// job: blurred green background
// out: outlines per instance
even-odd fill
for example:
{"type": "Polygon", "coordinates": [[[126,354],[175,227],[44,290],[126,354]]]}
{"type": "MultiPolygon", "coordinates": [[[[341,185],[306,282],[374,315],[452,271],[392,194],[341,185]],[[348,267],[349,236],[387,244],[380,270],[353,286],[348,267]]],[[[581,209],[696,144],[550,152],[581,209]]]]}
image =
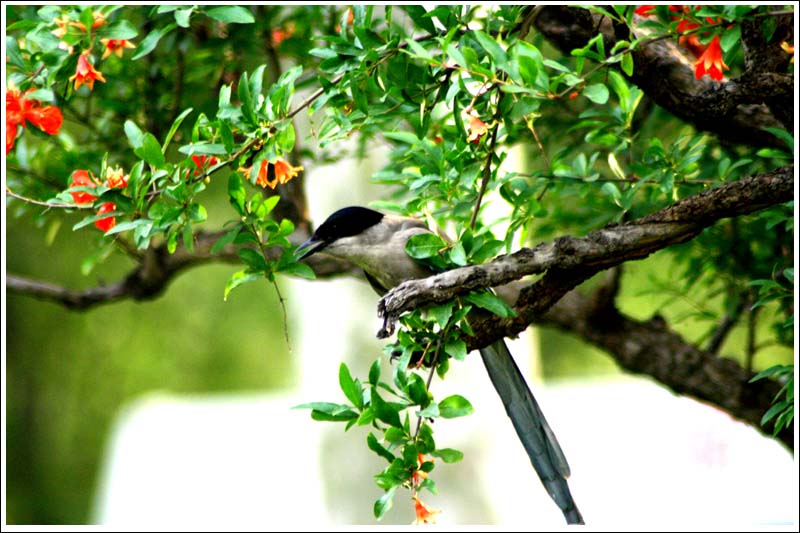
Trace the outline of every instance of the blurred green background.
{"type": "MultiPolygon", "coordinates": [[[[124,406],[152,390],[190,395],[241,392],[288,391],[298,387],[298,369],[283,336],[284,319],[272,286],[256,282],[234,292],[228,302],[222,302],[223,287],[237,266],[221,264],[200,267],[181,274],[160,298],[146,302],[123,302],[79,312],[12,293],[6,294],[6,410],[7,522],[11,524],[83,524],[90,521],[100,467],[112,424],[124,406]]],[[[34,208],[17,218],[18,201],[7,200],[6,250],[7,272],[78,289],[114,282],[126,274],[132,263],[116,254],[97,266],[89,276],[81,275],[81,263],[99,235],[90,227],[73,233],[70,228],[80,217],[74,213],[60,226],[38,227],[34,208]]],[[[264,6],[257,25],[236,27],[236,32],[224,37],[200,31],[182,41],[164,43],[165,52],[158,59],[168,72],[173,66],[172,49],[193,52],[186,56],[204,68],[189,67],[181,108],[192,107],[213,117],[218,86],[209,87],[209,76],[223,84],[264,61],[259,41],[272,13],[264,6]]],[[[717,313],[722,309],[721,297],[700,302],[644,292],[656,279],[666,286],[678,273],[669,253],[659,253],[647,260],[626,266],[620,303],[621,310],[643,320],[659,310],[688,339],[698,339],[712,324],[697,317],[702,306],[717,313]]],[[[545,328],[540,336],[541,371],[545,379],[606,376],[619,372],[610,357],[570,336],[545,328]]],[[[117,106],[122,94],[141,125],[154,122],[143,110],[155,113],[173,105],[168,89],[173,81],[157,72],[141,92],[114,81],[123,68],[147,70],[146,61],[125,64],[112,59],[104,70],[110,82],[97,86],[98,99],[105,94],[117,106]],[[140,105],[134,98],[142,98],[148,106],[140,105]]],[[[123,134],[106,139],[80,161],[47,160],[48,175],[65,186],[71,169],[88,166],[87,161],[109,148],[131,155],[123,134]]],[[[204,201],[210,216],[207,227],[216,229],[231,215],[224,194],[225,173],[213,180],[204,201]]],[[[756,368],[792,361],[792,350],[774,345],[758,353],[756,368]]],[[[725,354],[743,357],[745,328],[737,327],[721,350],[725,354]]],[[[366,177],[352,172],[338,174],[335,186],[342,190],[366,185],[366,177]]],[[[650,126],[660,128],[665,145],[679,134],[676,128],[664,128],[664,117],[657,117],[650,126]]],[[[284,291],[289,311],[289,329],[304,317],[293,304],[291,291],[284,291]]],[[[30,6],[12,6],[7,11],[10,22],[19,13],[37,9],[30,6]]],[[[68,119],[63,130],[84,133],[79,125],[68,119]]],[[[146,9],[131,18],[136,25],[144,25],[146,9]]],[[[759,332],[766,336],[769,325],[762,321],[759,332]]],[[[321,194],[318,187],[308,187],[309,195],[321,194]]],[[[302,162],[312,172],[314,163],[302,162]]]]}
{"type": "MultiPolygon", "coordinates": [[[[81,524],[89,522],[99,469],[113,420],[127,403],[148,392],[163,391],[180,395],[287,390],[297,386],[297,369],[283,337],[283,319],[272,287],[265,283],[250,284],[223,303],[222,290],[235,265],[210,265],[191,270],[178,277],[162,297],[150,302],[123,302],[78,312],[12,293],[7,293],[6,414],[7,444],[7,519],[9,524],[81,524]]],[[[7,232],[8,272],[78,288],[118,279],[129,266],[124,259],[111,259],[86,278],[80,274],[80,265],[88,239],[95,238],[94,232],[61,230],[49,246],[44,241],[43,232],[26,219],[10,219],[7,232]]],[[[542,358],[541,369],[546,380],[568,377],[597,377],[618,372],[610,357],[572,337],[545,327],[540,336],[542,358]]],[[[644,319],[660,308],[660,301],[639,291],[655,273],[663,274],[664,258],[656,257],[627,267],[622,310],[644,319]]],[[[777,347],[759,354],[758,367],[792,360],[791,350],[777,347]]],[[[743,354],[743,328],[735,330],[722,353],[743,354]]],[[[693,303],[682,301],[661,310],[668,317],[677,317],[695,308],[693,303]]],[[[677,325],[685,334],[696,335],[707,327],[703,322],[684,320],[677,325]]],[[[303,319],[289,292],[287,296],[291,322],[303,319]]]]}

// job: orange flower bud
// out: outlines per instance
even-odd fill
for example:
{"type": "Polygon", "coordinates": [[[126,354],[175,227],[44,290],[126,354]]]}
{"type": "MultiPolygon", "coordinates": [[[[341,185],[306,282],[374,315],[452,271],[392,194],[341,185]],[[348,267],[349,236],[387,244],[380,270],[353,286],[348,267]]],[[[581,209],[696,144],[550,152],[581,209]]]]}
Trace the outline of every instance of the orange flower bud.
{"type": "Polygon", "coordinates": [[[105,83],[106,81],[101,72],[96,70],[89,60],[90,52],[89,51],[82,53],[79,57],[76,72],[73,76],[69,78],[70,81],[75,80],[74,90],[77,90],[81,84],[85,84],[89,86],[90,90],[93,90],[93,86],[95,79],[105,83]]]}
{"type": "Polygon", "coordinates": [[[467,142],[477,144],[480,140],[488,131],[488,126],[479,118],[471,114],[468,128],[469,132],[467,139],[467,142]]]}
{"type": "Polygon", "coordinates": [[[113,53],[117,55],[117,57],[123,57],[123,50],[127,48],[133,50],[136,46],[126,39],[101,39],[100,42],[106,47],[101,59],[105,59],[113,53]]]}
{"type": "Polygon", "coordinates": [[[435,523],[434,516],[442,511],[428,508],[415,494],[412,498],[414,502],[415,513],[416,517],[414,524],[426,524],[435,523]]]}
{"type": "Polygon", "coordinates": [[[119,166],[115,169],[107,168],[106,175],[106,183],[109,188],[126,188],[128,184],[128,176],[124,174],[123,170],[119,166]]]}

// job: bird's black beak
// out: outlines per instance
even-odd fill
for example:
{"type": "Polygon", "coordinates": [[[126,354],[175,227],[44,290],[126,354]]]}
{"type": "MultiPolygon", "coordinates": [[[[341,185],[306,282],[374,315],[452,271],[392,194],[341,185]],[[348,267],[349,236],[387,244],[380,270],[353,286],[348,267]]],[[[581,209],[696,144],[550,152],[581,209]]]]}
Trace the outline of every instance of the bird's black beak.
{"type": "Polygon", "coordinates": [[[295,251],[295,258],[297,262],[323,249],[328,243],[313,236],[312,237],[297,247],[295,251]]]}

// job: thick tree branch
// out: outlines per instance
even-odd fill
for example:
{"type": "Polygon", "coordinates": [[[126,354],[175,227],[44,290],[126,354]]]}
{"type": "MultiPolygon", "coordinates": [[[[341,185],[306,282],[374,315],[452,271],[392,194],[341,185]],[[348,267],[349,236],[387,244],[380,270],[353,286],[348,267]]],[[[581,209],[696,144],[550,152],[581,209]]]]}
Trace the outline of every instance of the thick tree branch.
{"type": "MultiPolygon", "coordinates": [[[[792,127],[794,85],[791,77],[783,74],[789,60],[788,54],[773,54],[772,58],[782,58],[783,63],[777,65],[773,59],[768,64],[772,68],[784,70],[766,71],[762,68],[747,69],[741,76],[718,83],[705,78],[700,80],[695,79],[691,64],[670,40],[659,40],[634,51],[633,55],[635,68],[630,80],[662,107],[701,130],[713,132],[724,140],[751,145],[784,147],[780,140],[763,128],[768,127],[783,127],[791,131],[792,127]]],[[[628,27],[597,23],[600,19],[584,9],[567,6],[545,6],[535,19],[536,27],[565,54],[583,46],[600,31],[604,36],[606,49],[611,49],[619,39],[628,39],[628,27]]],[[[780,16],[780,32],[767,44],[761,33],[745,32],[749,40],[749,57],[756,57],[756,50],[778,46],[787,24],[784,19],[791,21],[792,15],[780,16]]]]}
{"type": "MultiPolygon", "coordinates": [[[[632,373],[650,376],[677,393],[695,398],[720,408],[732,416],[753,426],[766,435],[772,436],[771,432],[760,424],[761,418],[782,386],[771,380],[748,381],[756,374],[744,368],[731,358],[722,357],[694,346],[668,327],[665,321],[658,315],[646,321],[639,321],[620,313],[612,300],[601,296],[607,285],[602,283],[598,292],[591,296],[585,296],[574,290],[567,294],[536,322],[543,325],[551,325],[580,337],[591,344],[604,350],[623,368],[632,373]]],[[[793,450],[794,438],[792,430],[788,428],[778,434],[777,438],[789,448],[793,450]]]]}
{"type": "Polygon", "coordinates": [[[475,342],[475,347],[484,346],[504,336],[514,335],[526,328],[532,316],[543,312],[563,294],[595,273],[630,260],[641,259],[662,248],[689,240],[719,219],[746,214],[791,200],[793,195],[793,165],[690,196],[668,207],[641,219],[595,231],[582,238],[564,237],[500,257],[484,265],[468,266],[423,279],[406,281],[385,295],[378,304],[378,312],[390,327],[401,313],[423,305],[444,302],[475,289],[500,286],[529,275],[547,272],[543,279],[522,291],[517,302],[519,314],[516,318],[494,321],[493,333],[475,342]]]}

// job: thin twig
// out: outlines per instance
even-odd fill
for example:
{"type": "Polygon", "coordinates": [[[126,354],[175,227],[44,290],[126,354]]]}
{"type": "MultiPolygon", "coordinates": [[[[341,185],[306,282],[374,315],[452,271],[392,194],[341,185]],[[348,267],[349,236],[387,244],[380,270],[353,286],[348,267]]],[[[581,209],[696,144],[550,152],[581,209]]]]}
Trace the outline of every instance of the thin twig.
{"type": "Polygon", "coordinates": [[[489,150],[478,197],[476,203],[470,222],[470,228],[474,229],[478,214],[487,185],[491,175],[491,165],[496,145],[498,131],[501,124],[497,123],[492,132],[492,136],[489,150]]]}
{"type": "Polygon", "coordinates": [[[82,209],[86,209],[91,208],[91,205],[84,205],[60,203],[52,202],[54,203],[45,202],[20,195],[14,192],[6,185],[6,193],[10,196],[25,202],[50,208],[59,208],[82,209]]]}

